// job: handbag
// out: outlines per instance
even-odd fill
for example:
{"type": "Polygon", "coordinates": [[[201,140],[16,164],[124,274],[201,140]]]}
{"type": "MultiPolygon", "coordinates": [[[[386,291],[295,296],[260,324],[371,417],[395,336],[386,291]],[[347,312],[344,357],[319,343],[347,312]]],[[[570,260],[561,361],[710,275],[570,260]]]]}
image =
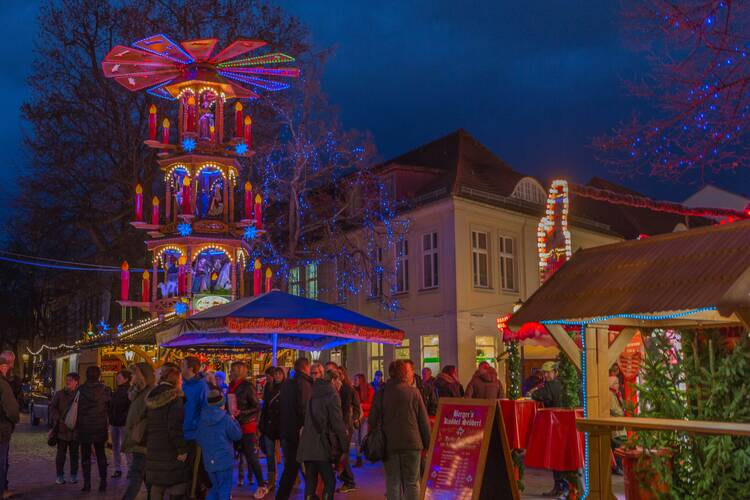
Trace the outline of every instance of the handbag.
{"type": "Polygon", "coordinates": [[[74,399],[68,409],[65,416],[64,421],[65,426],[70,430],[74,430],[76,427],[78,412],[80,391],[77,391],[74,399]]]}
{"type": "Polygon", "coordinates": [[[54,427],[56,428],[50,429],[50,430],[48,434],[48,438],[47,442],[48,446],[53,447],[57,446],[58,442],[58,437],[57,426],[54,427]]]}
{"type": "Polygon", "coordinates": [[[337,436],[329,429],[322,430],[319,423],[315,418],[312,409],[312,398],[308,403],[308,408],[313,426],[320,437],[324,450],[329,454],[331,463],[338,463],[343,455],[343,451],[340,446],[337,436]]]}
{"type": "Polygon", "coordinates": [[[386,437],[383,429],[384,425],[384,398],[385,386],[380,393],[380,416],[378,424],[375,428],[369,429],[362,446],[365,457],[372,462],[375,462],[386,459],[386,437]]]}

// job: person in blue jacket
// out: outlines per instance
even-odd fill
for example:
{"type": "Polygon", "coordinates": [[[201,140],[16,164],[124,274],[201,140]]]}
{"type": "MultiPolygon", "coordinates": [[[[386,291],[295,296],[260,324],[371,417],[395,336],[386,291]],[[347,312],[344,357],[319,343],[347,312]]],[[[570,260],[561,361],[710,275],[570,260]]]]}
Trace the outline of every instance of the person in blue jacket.
{"type": "Polygon", "coordinates": [[[207,405],[202,409],[198,428],[196,432],[196,440],[202,451],[203,462],[212,485],[207,494],[206,500],[230,500],[233,482],[234,449],[233,442],[242,439],[242,431],[238,422],[224,410],[225,400],[224,396],[219,389],[213,388],[208,392],[207,405]]]}
{"type": "Polygon", "coordinates": [[[182,388],[184,395],[184,406],[183,435],[188,447],[188,453],[187,462],[189,469],[193,475],[197,472],[197,477],[191,477],[190,484],[190,497],[197,495],[201,497],[208,485],[206,472],[203,466],[203,460],[200,460],[200,450],[196,442],[196,435],[202,411],[206,406],[208,387],[204,374],[201,370],[200,360],[194,356],[187,356],[182,361],[180,367],[183,381],[182,388]],[[199,464],[196,471],[196,459],[199,464]]]}

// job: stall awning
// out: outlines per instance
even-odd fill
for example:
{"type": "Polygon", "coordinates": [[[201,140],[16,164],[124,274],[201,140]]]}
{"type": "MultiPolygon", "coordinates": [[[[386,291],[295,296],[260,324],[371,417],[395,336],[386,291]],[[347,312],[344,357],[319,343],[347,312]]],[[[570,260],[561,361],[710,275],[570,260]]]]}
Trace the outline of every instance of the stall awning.
{"type": "Polygon", "coordinates": [[[515,329],[527,322],[592,319],[616,315],[621,317],[654,314],[680,315],[684,312],[706,310],[702,317],[718,320],[750,308],[750,220],[724,225],[719,225],[580,250],[530,297],[509,321],[509,326],[515,329]]]}

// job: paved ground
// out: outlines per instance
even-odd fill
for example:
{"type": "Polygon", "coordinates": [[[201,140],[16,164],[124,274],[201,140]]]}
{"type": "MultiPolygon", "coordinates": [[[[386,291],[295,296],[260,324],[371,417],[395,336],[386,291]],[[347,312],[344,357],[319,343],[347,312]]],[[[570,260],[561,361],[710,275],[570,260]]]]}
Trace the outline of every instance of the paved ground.
{"type": "MultiPolygon", "coordinates": [[[[80,498],[103,499],[120,499],[125,487],[125,478],[109,481],[109,490],[105,493],[94,492],[86,494],[80,492],[81,484],[55,485],[54,449],[47,446],[45,429],[41,427],[33,427],[23,420],[14,433],[11,446],[10,477],[11,489],[25,499],[54,500],[80,498]]],[[[337,498],[362,499],[371,499],[384,498],[384,480],[381,464],[366,464],[363,468],[354,469],[358,487],[357,491],[344,495],[336,495],[337,498]]],[[[551,488],[551,472],[541,470],[531,470],[526,472],[526,491],[522,498],[541,499],[541,493],[551,488]]],[[[255,487],[235,487],[233,499],[250,499],[255,487]]],[[[615,494],[624,499],[622,477],[614,477],[615,494]]],[[[298,489],[294,495],[295,500],[303,498],[302,490],[298,489]]],[[[95,490],[99,482],[95,480],[93,485],[95,490]]],[[[93,464],[94,474],[97,470],[93,464]]]]}

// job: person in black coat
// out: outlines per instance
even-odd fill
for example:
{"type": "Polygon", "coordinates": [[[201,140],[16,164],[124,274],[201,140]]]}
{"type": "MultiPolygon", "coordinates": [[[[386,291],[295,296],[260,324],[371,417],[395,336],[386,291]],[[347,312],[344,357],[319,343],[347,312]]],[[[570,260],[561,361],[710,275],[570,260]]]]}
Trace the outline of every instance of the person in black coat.
{"type": "Polygon", "coordinates": [[[340,367],[332,362],[328,362],[325,366],[326,371],[333,370],[337,372],[339,376],[333,383],[339,394],[344,425],[347,432],[347,442],[342,456],[341,471],[338,478],[344,483],[337,491],[341,493],[346,493],[356,490],[356,484],[349,458],[349,454],[351,439],[354,432],[354,419],[361,419],[361,410],[359,396],[353,386],[344,367],[340,367]]]}
{"type": "Polygon", "coordinates": [[[447,397],[458,398],[464,396],[464,390],[457,377],[457,368],[453,365],[446,365],[437,377],[435,383],[435,390],[438,398],[447,397]]]}
{"type": "MultiPolygon", "coordinates": [[[[109,413],[110,423],[110,433],[115,469],[112,478],[118,478],[122,476],[122,448],[125,436],[124,428],[128,412],[130,405],[129,392],[132,375],[129,370],[123,369],[117,374],[116,379],[117,387],[113,395],[109,413]]],[[[129,454],[127,460],[130,464],[129,454]]]]}
{"type": "Polygon", "coordinates": [[[66,375],[64,388],[56,392],[49,406],[50,438],[54,434],[57,439],[56,468],[57,476],[56,485],[65,484],[64,469],[66,458],[69,452],[70,458],[70,480],[73,484],[77,483],[77,479],[79,456],[79,446],[73,429],[69,429],[65,424],[65,417],[78,389],[79,381],[78,373],[73,372],[66,375]]]}
{"type": "Polygon", "coordinates": [[[110,389],[100,381],[101,371],[98,366],[89,366],[86,370],[86,382],[79,387],[78,412],[76,422],[76,432],[81,448],[81,461],[84,482],[82,491],[86,492],[91,490],[91,459],[92,447],[96,455],[96,460],[100,479],[99,491],[106,491],[107,481],[107,464],[105,450],[105,446],[108,436],[108,414],[112,395],[110,389]]]}
{"type": "Polygon", "coordinates": [[[280,367],[271,367],[267,373],[267,379],[263,393],[263,402],[259,429],[262,435],[263,445],[267,459],[268,479],[268,484],[271,489],[275,489],[276,479],[276,443],[280,438],[280,392],[281,386],[285,380],[285,375],[284,370],[280,367]]]}
{"type": "Polygon", "coordinates": [[[297,452],[300,431],[303,425],[307,404],[311,396],[313,379],[310,375],[310,362],[305,358],[299,358],[294,365],[295,375],[283,383],[280,392],[280,433],[282,449],[284,460],[284,468],[280,480],[276,500],[285,500],[289,498],[297,476],[300,470],[300,465],[297,461],[297,452]]]}
{"type": "Polygon", "coordinates": [[[165,493],[174,497],[187,494],[190,472],[186,464],[188,453],[188,446],[183,433],[183,420],[184,414],[183,401],[184,397],[181,387],[181,376],[179,367],[171,363],[166,363],[160,369],[160,382],[149,394],[146,399],[146,484],[151,487],[151,500],[161,500],[165,493]]]}

